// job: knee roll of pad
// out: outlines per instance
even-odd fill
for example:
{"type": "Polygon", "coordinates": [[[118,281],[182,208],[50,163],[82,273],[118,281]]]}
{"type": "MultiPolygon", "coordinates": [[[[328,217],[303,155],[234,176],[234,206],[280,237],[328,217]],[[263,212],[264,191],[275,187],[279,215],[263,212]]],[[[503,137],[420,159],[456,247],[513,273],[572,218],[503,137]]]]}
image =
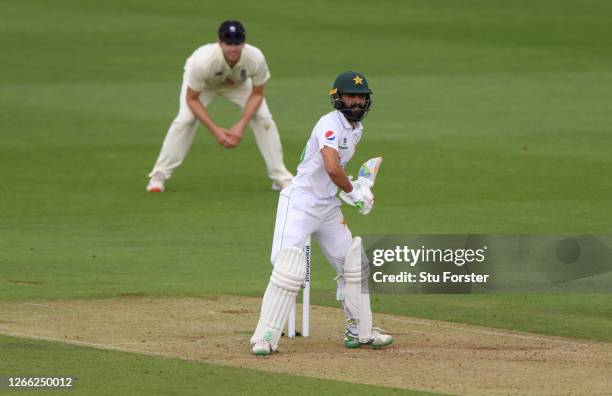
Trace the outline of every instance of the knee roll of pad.
{"type": "Polygon", "coordinates": [[[361,268],[346,268],[345,266],[344,271],[344,277],[345,283],[356,284],[360,284],[361,282],[361,268]]]}
{"type": "Polygon", "coordinates": [[[344,268],[344,278],[346,283],[355,284],[361,284],[363,291],[368,291],[368,283],[370,271],[369,268],[369,262],[362,245],[362,241],[360,237],[355,237],[345,255],[344,268]]]}
{"type": "Polygon", "coordinates": [[[286,247],[279,252],[276,258],[273,271],[270,279],[270,283],[278,288],[292,292],[298,292],[305,279],[306,271],[306,258],[302,249],[294,247],[286,247]]]}
{"type": "Polygon", "coordinates": [[[363,275],[367,275],[367,267],[364,269],[364,263],[362,259],[362,246],[360,237],[355,237],[346,253],[344,263],[344,275],[345,282],[353,284],[358,283],[364,282],[363,275]]]}

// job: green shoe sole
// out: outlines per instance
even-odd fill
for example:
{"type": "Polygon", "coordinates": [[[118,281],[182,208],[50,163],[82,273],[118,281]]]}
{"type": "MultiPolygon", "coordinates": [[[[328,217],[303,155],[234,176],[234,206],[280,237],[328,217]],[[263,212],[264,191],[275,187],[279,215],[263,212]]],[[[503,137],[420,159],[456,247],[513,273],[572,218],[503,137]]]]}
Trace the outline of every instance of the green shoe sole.
{"type": "Polygon", "coordinates": [[[344,347],[348,349],[350,349],[359,348],[361,344],[360,343],[358,340],[350,339],[344,339],[344,347]]]}

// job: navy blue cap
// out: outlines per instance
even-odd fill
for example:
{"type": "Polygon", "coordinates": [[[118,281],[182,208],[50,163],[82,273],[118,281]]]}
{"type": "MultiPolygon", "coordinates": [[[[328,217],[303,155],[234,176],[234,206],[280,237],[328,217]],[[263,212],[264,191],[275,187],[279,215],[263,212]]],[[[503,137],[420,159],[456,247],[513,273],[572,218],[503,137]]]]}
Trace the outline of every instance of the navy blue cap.
{"type": "Polygon", "coordinates": [[[239,21],[233,20],[223,21],[219,27],[218,31],[218,35],[220,40],[227,44],[233,45],[237,45],[242,43],[246,40],[245,31],[243,25],[239,21]]]}

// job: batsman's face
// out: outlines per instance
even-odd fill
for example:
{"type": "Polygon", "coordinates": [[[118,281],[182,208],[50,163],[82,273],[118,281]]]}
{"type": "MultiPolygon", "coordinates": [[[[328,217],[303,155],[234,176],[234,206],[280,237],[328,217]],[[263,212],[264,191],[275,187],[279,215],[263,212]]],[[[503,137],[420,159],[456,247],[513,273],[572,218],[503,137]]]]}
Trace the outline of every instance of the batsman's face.
{"type": "Polygon", "coordinates": [[[365,107],[366,101],[366,96],[361,94],[344,94],[341,96],[341,100],[346,104],[346,106],[351,108],[355,106],[358,106],[365,107]]]}
{"type": "Polygon", "coordinates": [[[360,94],[342,94],[340,98],[347,108],[351,109],[353,114],[356,116],[360,114],[365,108],[367,100],[366,95],[360,94]]]}
{"type": "Polygon", "coordinates": [[[222,50],[224,57],[228,63],[232,66],[238,62],[245,44],[244,42],[240,44],[235,45],[226,43],[222,41],[219,41],[219,44],[222,50]]]}

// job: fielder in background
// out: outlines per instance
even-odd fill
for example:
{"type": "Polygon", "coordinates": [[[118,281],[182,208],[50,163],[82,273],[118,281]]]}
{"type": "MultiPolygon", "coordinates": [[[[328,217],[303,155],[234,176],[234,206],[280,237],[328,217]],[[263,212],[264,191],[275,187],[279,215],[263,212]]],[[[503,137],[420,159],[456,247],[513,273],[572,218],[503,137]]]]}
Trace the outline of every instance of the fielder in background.
{"type": "Polygon", "coordinates": [[[305,279],[306,263],[303,247],[308,236],[313,236],[339,277],[337,296],[342,302],[347,323],[344,339],[344,347],[351,348],[365,346],[380,348],[392,343],[393,337],[373,327],[369,295],[363,288],[367,286],[367,262],[362,256],[361,238],[353,237],[347,226],[340,208],[341,202],[336,196],[339,187],[344,193],[340,196],[348,203],[359,208],[360,213],[367,214],[372,210],[374,202],[370,183],[361,178],[353,182],[345,173],[343,169],[353,155],[362,135],[362,120],[370,110],[372,93],[363,74],[350,71],[338,75],[330,92],[334,110],[321,118],[315,126],[303,152],[296,176],[291,185],[281,191],[277,211],[271,258],[273,269],[271,277],[263,298],[259,322],[251,340],[252,352],[256,355],[269,355],[276,350],[290,310],[305,279]]]}
{"type": "Polygon", "coordinates": [[[286,168],[283,161],[282,147],[277,127],[271,115],[264,97],[264,84],[271,77],[263,53],[257,48],[245,43],[246,35],[242,24],[237,21],[224,21],[218,29],[218,41],[198,48],[187,60],[184,67],[183,80],[179,100],[179,112],[169,128],[157,160],[149,176],[150,180],[147,186],[148,192],[164,192],[165,183],[171,176],[173,171],[181,164],[190,148],[199,122],[205,125],[217,141],[226,148],[234,148],[241,142],[246,126],[250,125],[254,133],[257,145],[266,163],[268,177],[273,181],[273,189],[279,190],[289,185],[293,176],[286,168]],[[239,121],[229,129],[223,128],[215,123],[206,108],[217,96],[221,96],[241,107],[243,112],[239,121]]]}

